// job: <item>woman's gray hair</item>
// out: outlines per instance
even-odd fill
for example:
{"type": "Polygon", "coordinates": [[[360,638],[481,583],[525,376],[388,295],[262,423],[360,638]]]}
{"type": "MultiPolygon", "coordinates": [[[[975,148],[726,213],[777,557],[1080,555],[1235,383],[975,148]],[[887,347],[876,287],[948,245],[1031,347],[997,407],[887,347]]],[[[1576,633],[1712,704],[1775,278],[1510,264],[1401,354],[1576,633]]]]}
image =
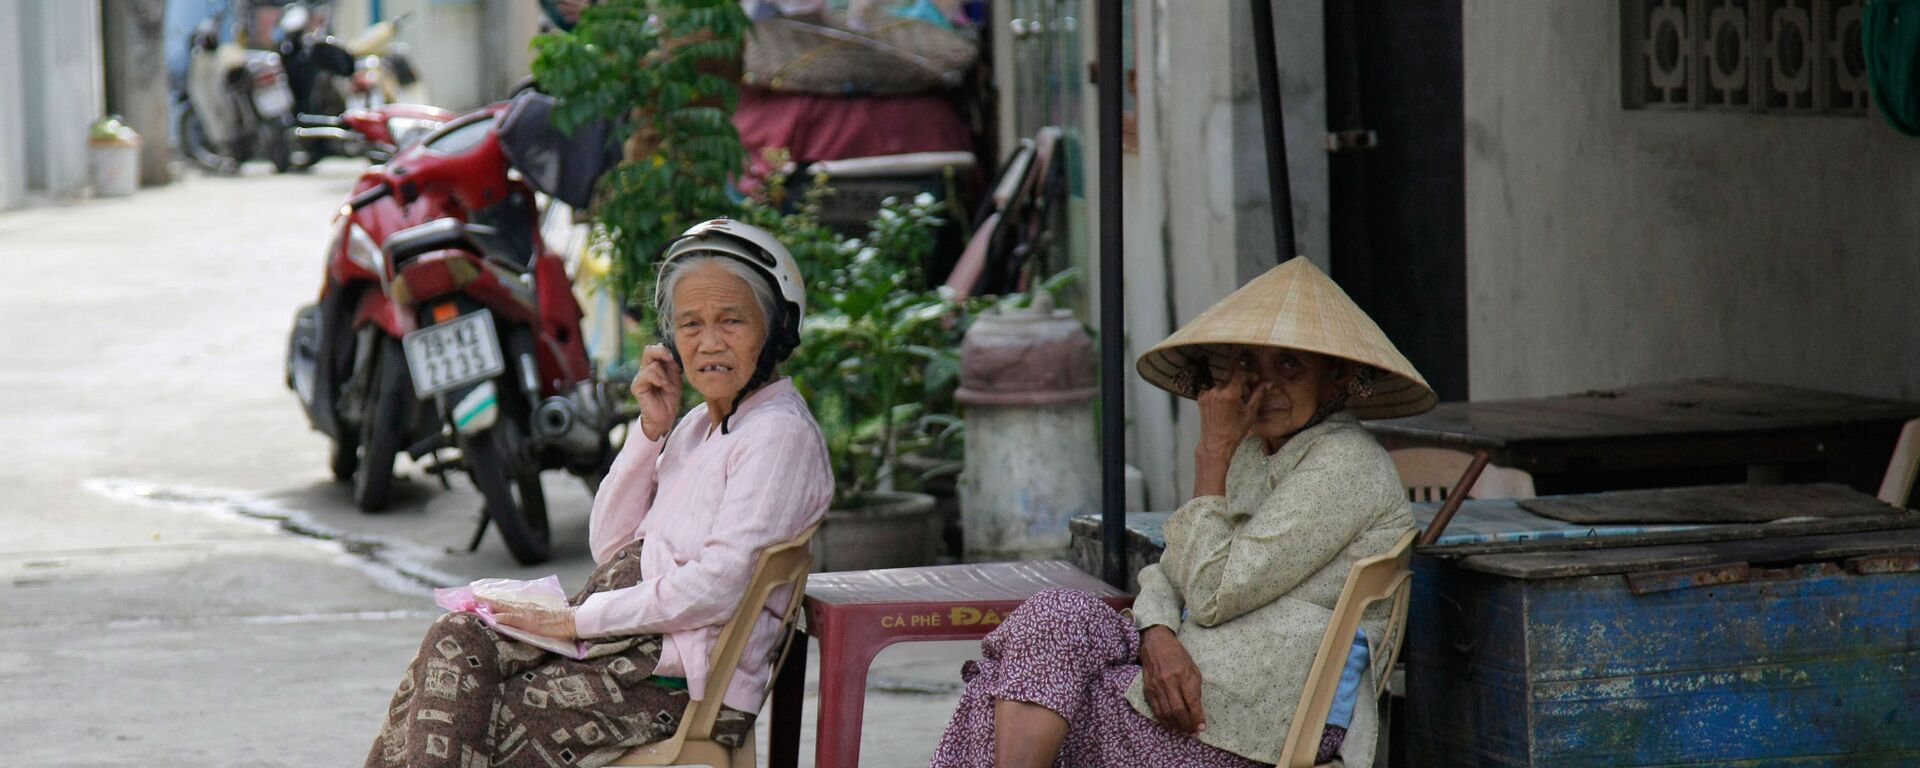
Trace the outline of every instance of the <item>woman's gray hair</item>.
{"type": "Polygon", "coordinates": [[[696,252],[679,257],[664,265],[659,277],[655,301],[662,337],[671,341],[674,332],[675,294],[679,280],[698,267],[710,264],[718,265],[743,281],[752,292],[762,312],[762,330],[770,341],[774,333],[779,316],[778,300],[769,281],[752,267],[731,256],[716,252],[696,252]]]}

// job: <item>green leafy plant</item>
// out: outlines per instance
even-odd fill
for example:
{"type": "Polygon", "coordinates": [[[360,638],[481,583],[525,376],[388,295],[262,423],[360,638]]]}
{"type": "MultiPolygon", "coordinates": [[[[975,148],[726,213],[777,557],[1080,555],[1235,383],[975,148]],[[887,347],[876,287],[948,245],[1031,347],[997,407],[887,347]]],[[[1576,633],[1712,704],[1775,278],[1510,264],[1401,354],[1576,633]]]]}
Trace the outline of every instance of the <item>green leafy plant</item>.
{"type": "Polygon", "coordinates": [[[738,60],[750,25],[737,0],[605,0],[586,9],[574,31],[543,34],[533,40],[537,52],[531,68],[542,90],[560,100],[554,119],[564,131],[600,118],[616,120],[615,138],[625,145],[627,158],[600,180],[595,212],[613,253],[612,281],[621,296],[646,296],[652,282],[652,260],[665,243],[695,222],[735,212],[737,205],[727,194],[729,178],[743,167],[744,155],[731,115],[738,102],[738,90],[726,74],[738,60]]]}

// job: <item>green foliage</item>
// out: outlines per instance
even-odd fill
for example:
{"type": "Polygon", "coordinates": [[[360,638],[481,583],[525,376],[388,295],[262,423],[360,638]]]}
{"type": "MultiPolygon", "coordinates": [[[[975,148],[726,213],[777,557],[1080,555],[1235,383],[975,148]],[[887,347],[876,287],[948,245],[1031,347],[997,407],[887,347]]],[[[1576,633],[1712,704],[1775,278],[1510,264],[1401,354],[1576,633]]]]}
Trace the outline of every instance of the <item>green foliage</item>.
{"type": "Polygon", "coordinates": [[[623,143],[637,131],[648,154],[620,164],[599,181],[596,214],[612,247],[614,285],[620,295],[645,298],[650,293],[653,259],[666,242],[694,223],[736,211],[727,191],[729,178],[744,166],[744,153],[730,117],[739,96],[733,83],[710,72],[738,60],[750,23],[735,0],[607,0],[586,9],[574,30],[537,36],[533,72],[542,90],[560,99],[555,119],[565,131],[595,119],[614,118],[620,127],[614,138],[623,143]]]}

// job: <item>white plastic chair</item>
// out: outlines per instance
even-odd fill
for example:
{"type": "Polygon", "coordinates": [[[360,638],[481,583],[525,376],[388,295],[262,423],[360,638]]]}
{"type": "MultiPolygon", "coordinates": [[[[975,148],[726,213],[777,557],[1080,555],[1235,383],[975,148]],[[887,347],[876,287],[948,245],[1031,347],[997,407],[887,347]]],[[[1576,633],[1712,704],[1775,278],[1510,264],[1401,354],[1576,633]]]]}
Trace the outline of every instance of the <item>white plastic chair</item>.
{"type": "Polygon", "coordinates": [[[1320,741],[1357,631],[1367,609],[1380,601],[1392,601],[1386,630],[1370,650],[1368,674],[1372,682],[1373,698],[1361,698],[1358,706],[1376,706],[1375,699],[1386,690],[1386,675],[1393,667],[1404,639],[1411,584],[1411,556],[1416,533],[1409,531],[1387,553],[1358,561],[1352,566],[1312,664],[1281,753],[1279,768],[1314,768],[1320,741]]]}
{"type": "Polygon", "coordinates": [[[781,632],[782,646],[773,668],[777,674],[791,646],[792,628],[799,615],[812,562],[808,543],[819,527],[818,523],[795,539],[763,550],[742,601],[717,638],[703,697],[689,704],[676,733],[666,740],[636,747],[610,765],[618,766],[655,766],[706,765],[721,768],[754,768],[758,759],[754,735],[750,733],[741,748],[729,748],[712,740],[712,732],[724,697],[759,614],[774,590],[789,583],[794,586],[784,616],[781,632]]]}
{"type": "Polygon", "coordinates": [[[1906,422],[1902,429],[1878,494],[1879,500],[1897,507],[1903,507],[1907,505],[1916,476],[1920,471],[1920,418],[1906,422]]]}
{"type": "MultiPolygon", "coordinates": [[[[1420,447],[1389,451],[1411,502],[1443,502],[1473,461],[1473,454],[1448,449],[1420,447]]],[[[1478,499],[1511,498],[1516,499],[1532,498],[1536,495],[1532,476],[1524,470],[1487,466],[1469,493],[1467,498],[1478,499]]]]}

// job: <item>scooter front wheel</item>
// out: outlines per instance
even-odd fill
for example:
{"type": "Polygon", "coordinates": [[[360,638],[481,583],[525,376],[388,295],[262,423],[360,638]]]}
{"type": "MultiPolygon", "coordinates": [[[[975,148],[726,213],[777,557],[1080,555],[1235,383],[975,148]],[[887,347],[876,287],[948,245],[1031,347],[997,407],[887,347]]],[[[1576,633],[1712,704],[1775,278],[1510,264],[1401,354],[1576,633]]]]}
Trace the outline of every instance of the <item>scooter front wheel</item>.
{"type": "Polygon", "coordinates": [[[499,423],[479,434],[461,437],[461,449],[472,480],[486,500],[485,509],[515,560],[522,565],[533,565],[546,561],[550,555],[550,535],[539,467],[521,455],[524,442],[521,424],[524,409],[502,407],[499,423]]]}
{"type": "Polygon", "coordinates": [[[329,465],[332,474],[336,481],[344,483],[352,481],[359,464],[358,447],[356,443],[348,442],[343,438],[336,438],[331,441],[329,465]]]}
{"type": "Polygon", "coordinates": [[[283,121],[263,121],[262,138],[267,158],[277,173],[286,173],[298,167],[295,158],[295,151],[291,134],[293,127],[290,120],[283,121]]]}

